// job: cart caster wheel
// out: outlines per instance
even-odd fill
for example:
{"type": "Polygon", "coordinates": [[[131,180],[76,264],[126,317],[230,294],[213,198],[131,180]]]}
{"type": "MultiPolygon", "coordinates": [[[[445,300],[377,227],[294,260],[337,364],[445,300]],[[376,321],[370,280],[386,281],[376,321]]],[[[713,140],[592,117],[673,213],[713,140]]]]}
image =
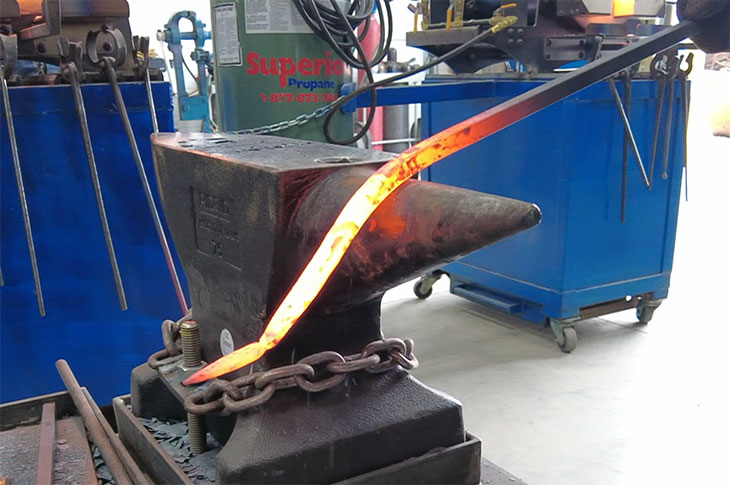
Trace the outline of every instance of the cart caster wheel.
{"type": "Polygon", "coordinates": [[[561,334],[557,339],[558,346],[562,352],[566,353],[570,353],[576,348],[577,344],[577,335],[576,330],[572,327],[563,327],[561,334]]]}
{"type": "Polygon", "coordinates": [[[432,295],[433,289],[430,285],[427,290],[423,292],[424,280],[418,280],[414,285],[413,289],[415,296],[422,300],[428,299],[427,298],[432,295]]]}
{"type": "Polygon", "coordinates": [[[652,320],[654,312],[658,307],[661,303],[661,300],[641,300],[637,306],[636,311],[636,316],[640,324],[648,324],[652,320]]]}

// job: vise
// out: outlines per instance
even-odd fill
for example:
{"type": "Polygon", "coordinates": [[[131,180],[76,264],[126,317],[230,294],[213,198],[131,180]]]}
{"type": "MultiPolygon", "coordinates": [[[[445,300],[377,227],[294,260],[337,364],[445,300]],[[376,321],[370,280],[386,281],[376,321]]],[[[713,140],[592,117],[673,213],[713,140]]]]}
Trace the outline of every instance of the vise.
{"type": "MultiPolygon", "coordinates": [[[[215,476],[218,483],[332,483],[382,471],[416,457],[430,461],[467,442],[479,444],[465,432],[461,406],[457,401],[418,382],[404,370],[417,365],[411,340],[383,339],[380,322],[381,299],[386,290],[477,249],[538,224],[541,212],[534,204],[411,179],[373,212],[320,294],[284,339],[260,360],[224,379],[186,388],[180,383],[200,366],[188,367],[171,345],[132,372],[131,403],[134,415],[141,418],[183,417],[186,412],[203,415],[208,430],[223,446],[215,457],[215,476]]],[[[182,320],[181,332],[193,322],[199,333],[199,349],[181,346],[208,363],[258,338],[271,315],[313,253],[343,205],[368,176],[391,157],[388,153],[268,136],[221,134],[161,134],[152,136],[156,172],[165,214],[188,280],[193,312],[182,320]]],[[[475,455],[462,455],[449,466],[436,466],[430,479],[435,483],[477,483],[479,475],[478,446],[475,455]]],[[[136,442],[120,427],[121,438],[128,443],[136,442]]],[[[388,480],[387,471],[376,480],[388,480]]]]}

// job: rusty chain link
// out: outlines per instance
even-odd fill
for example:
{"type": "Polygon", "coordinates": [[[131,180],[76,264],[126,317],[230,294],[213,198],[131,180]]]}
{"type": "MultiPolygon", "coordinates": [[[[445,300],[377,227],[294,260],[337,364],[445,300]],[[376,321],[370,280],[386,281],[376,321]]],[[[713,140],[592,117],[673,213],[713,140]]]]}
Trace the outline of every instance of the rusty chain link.
{"type": "Polygon", "coordinates": [[[147,363],[151,368],[156,369],[165,364],[164,360],[182,354],[182,345],[180,335],[180,325],[184,322],[192,318],[192,312],[190,311],[176,322],[169,320],[163,321],[161,330],[165,348],[152,354],[148,359],[147,363]]]}
{"type": "Polygon", "coordinates": [[[297,387],[311,393],[321,392],[339,385],[350,372],[364,371],[375,374],[389,371],[399,366],[408,371],[418,366],[418,361],[413,352],[414,341],[410,339],[387,338],[369,343],[361,353],[345,356],[333,351],[319,352],[303,358],[296,363],[264,371],[257,372],[229,381],[214,378],[205,388],[190,395],[185,401],[184,406],[187,412],[199,415],[220,411],[226,414],[240,412],[265,403],[272,397],[277,390],[297,387]]]}

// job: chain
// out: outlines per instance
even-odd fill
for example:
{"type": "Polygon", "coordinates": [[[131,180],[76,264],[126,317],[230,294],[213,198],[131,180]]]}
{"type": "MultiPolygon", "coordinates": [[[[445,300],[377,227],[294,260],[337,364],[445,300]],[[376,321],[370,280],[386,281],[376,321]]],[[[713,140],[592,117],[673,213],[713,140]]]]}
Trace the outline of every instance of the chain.
{"type": "Polygon", "coordinates": [[[336,101],[316,109],[312,113],[299,115],[296,118],[250,129],[246,129],[234,131],[231,133],[238,134],[253,134],[257,135],[273,133],[297,126],[303,125],[315,119],[321,118],[329,113],[334,107],[337,102],[337,99],[336,101]]]}
{"type": "Polygon", "coordinates": [[[165,360],[182,354],[182,344],[180,336],[180,325],[184,322],[192,318],[192,311],[187,311],[189,312],[176,322],[169,320],[164,320],[162,324],[162,335],[165,348],[152,354],[148,359],[147,363],[151,368],[156,369],[166,364],[165,360]]]}
{"type": "Polygon", "coordinates": [[[321,392],[332,388],[343,382],[349,373],[363,371],[375,374],[389,371],[399,366],[408,371],[418,366],[418,361],[413,352],[414,341],[410,339],[389,338],[370,342],[360,353],[345,356],[333,351],[319,352],[306,357],[293,364],[254,373],[229,381],[218,379],[212,380],[206,388],[198,390],[186,398],[184,405],[187,412],[198,415],[221,411],[225,414],[240,412],[263,404],[269,400],[277,390],[296,387],[311,393],[321,392]]]}

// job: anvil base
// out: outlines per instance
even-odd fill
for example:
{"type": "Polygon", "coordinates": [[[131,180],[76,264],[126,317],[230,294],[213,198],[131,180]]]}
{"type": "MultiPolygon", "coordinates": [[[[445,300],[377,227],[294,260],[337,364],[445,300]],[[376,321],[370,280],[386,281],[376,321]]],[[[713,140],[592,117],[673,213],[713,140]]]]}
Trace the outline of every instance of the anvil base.
{"type": "MultiPolygon", "coordinates": [[[[311,394],[295,389],[277,391],[273,398],[258,409],[238,414],[229,438],[216,459],[216,483],[335,483],[345,480],[357,483],[356,477],[379,472],[377,481],[385,483],[403,483],[402,478],[389,480],[386,468],[403,473],[402,467],[393,467],[407,460],[418,460],[421,464],[416,470],[445,459],[448,464],[436,466],[442,475],[432,475],[440,483],[477,483],[479,475],[479,442],[465,434],[460,403],[423,385],[403,370],[395,370],[384,374],[372,375],[363,372],[351,374],[341,385],[324,392],[311,394]]],[[[153,409],[163,418],[181,414],[182,408],[171,392],[163,393],[164,379],[148,372],[141,366],[133,371],[131,400],[135,415],[149,417],[153,409]]],[[[133,427],[119,427],[125,443],[139,442],[139,438],[126,436],[133,427]]],[[[211,423],[218,436],[227,434],[218,424],[211,423]]]]}

